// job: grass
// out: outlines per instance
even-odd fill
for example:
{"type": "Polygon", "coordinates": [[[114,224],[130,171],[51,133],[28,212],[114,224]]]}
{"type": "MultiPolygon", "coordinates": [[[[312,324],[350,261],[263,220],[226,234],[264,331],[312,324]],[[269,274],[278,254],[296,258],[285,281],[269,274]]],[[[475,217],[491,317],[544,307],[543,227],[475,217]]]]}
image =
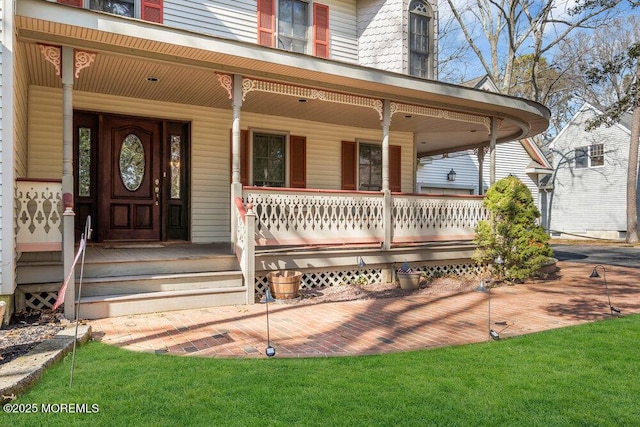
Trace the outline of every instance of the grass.
{"type": "Polygon", "coordinates": [[[89,414],[0,414],[0,425],[23,426],[45,425],[188,426],[370,426],[374,425],[547,426],[599,426],[640,425],[640,354],[638,347],[640,316],[635,315],[494,342],[414,352],[360,357],[289,359],[279,358],[254,360],[218,359],[133,353],[95,342],[80,347],[77,354],[73,388],[69,388],[70,357],[48,370],[38,385],[12,404],[33,404],[40,410],[42,404],[97,404],[100,412],[89,414]]]}

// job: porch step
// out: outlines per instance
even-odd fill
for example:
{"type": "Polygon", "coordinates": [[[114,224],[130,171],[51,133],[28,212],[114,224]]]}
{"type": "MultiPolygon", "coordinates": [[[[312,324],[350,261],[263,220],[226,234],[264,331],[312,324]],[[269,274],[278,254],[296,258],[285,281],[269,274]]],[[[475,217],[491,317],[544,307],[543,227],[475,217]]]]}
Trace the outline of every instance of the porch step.
{"type": "Polygon", "coordinates": [[[136,314],[210,307],[227,305],[246,304],[246,288],[242,286],[229,287],[183,290],[153,292],[104,296],[90,296],[81,298],[80,305],[79,317],[85,319],[95,319],[136,314]]]}
{"type": "MultiPolygon", "coordinates": [[[[82,278],[82,297],[134,294],[154,293],[168,291],[177,291],[242,287],[242,275],[240,271],[233,271],[196,273],[168,274],[138,275],[117,276],[90,278],[82,278]]],[[[80,281],[76,280],[76,285],[80,281]]]]}

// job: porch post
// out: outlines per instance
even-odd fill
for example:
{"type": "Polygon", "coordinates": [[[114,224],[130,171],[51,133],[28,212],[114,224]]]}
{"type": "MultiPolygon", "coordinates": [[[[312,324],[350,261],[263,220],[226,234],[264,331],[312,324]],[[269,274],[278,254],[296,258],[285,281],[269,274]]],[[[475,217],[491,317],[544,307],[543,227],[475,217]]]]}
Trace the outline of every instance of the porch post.
{"type": "Polygon", "coordinates": [[[385,98],[383,109],[382,132],[383,130],[382,149],[382,190],[384,197],[384,239],[382,245],[382,250],[388,250],[391,248],[392,232],[392,203],[393,203],[389,186],[389,131],[391,119],[390,106],[390,101],[385,98]]]}
{"type": "MultiPolygon", "coordinates": [[[[74,51],[72,47],[62,46],[62,78],[63,100],[63,163],[62,186],[64,212],[63,213],[63,255],[64,277],[66,277],[73,265],[75,236],[74,235],[74,201],[73,154],[73,96],[74,64],[74,51]]],[[[71,273],[64,300],[64,314],[67,319],[75,319],[75,276],[71,273]]]]}
{"type": "Polygon", "coordinates": [[[490,185],[494,184],[496,180],[496,150],[497,128],[497,120],[495,116],[492,116],[491,119],[490,145],[490,185]]]}
{"type": "Polygon", "coordinates": [[[477,155],[479,168],[478,183],[478,195],[482,195],[484,194],[483,187],[483,176],[484,154],[484,147],[480,146],[477,150],[477,155]]]}
{"type": "Polygon", "coordinates": [[[237,217],[234,213],[235,207],[235,199],[239,197],[242,198],[241,167],[241,142],[240,119],[242,103],[242,76],[238,75],[233,75],[233,89],[232,110],[233,114],[232,129],[232,172],[230,213],[231,223],[231,252],[235,253],[235,248],[237,228],[237,217]]]}

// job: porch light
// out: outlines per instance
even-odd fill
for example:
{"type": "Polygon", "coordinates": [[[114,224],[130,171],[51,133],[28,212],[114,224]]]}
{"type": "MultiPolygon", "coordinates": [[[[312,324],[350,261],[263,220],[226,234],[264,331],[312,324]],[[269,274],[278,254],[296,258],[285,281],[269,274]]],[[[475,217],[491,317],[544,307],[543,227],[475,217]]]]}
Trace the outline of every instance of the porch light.
{"type": "Polygon", "coordinates": [[[456,177],[456,173],[452,168],[449,173],[447,175],[447,180],[450,181],[455,181],[456,177]]]}
{"type": "Polygon", "coordinates": [[[619,313],[622,311],[621,310],[617,308],[612,306],[610,300],[608,288],[606,280],[606,271],[604,266],[602,265],[596,265],[593,269],[593,270],[589,277],[592,278],[599,278],[600,276],[597,270],[599,266],[602,269],[603,273],[603,279],[605,286],[606,294],[608,299],[608,303],[610,308],[611,315],[615,313],[619,313]]]}

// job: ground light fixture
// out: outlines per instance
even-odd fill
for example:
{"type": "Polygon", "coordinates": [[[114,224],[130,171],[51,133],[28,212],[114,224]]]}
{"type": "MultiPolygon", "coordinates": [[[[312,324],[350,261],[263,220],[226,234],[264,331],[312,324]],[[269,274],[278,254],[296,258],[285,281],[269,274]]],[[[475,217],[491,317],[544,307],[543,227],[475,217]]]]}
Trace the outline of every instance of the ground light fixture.
{"type": "Polygon", "coordinates": [[[621,310],[611,305],[611,303],[607,284],[606,277],[606,270],[604,266],[599,264],[593,268],[593,269],[589,277],[592,278],[599,278],[601,277],[596,269],[601,268],[603,272],[603,279],[604,283],[609,306],[611,315],[615,313],[621,313],[621,310]]]}
{"type": "Polygon", "coordinates": [[[269,314],[269,303],[275,301],[270,292],[270,290],[267,286],[264,297],[259,301],[266,304],[266,313],[267,335],[267,346],[265,350],[265,354],[270,358],[275,356],[276,352],[275,348],[271,345],[270,338],[269,314]]]}
{"type": "Polygon", "coordinates": [[[475,291],[489,294],[488,295],[488,331],[490,339],[497,340],[500,338],[499,333],[491,328],[491,286],[485,286],[485,282],[481,281],[479,286],[475,290],[475,291]]]}

